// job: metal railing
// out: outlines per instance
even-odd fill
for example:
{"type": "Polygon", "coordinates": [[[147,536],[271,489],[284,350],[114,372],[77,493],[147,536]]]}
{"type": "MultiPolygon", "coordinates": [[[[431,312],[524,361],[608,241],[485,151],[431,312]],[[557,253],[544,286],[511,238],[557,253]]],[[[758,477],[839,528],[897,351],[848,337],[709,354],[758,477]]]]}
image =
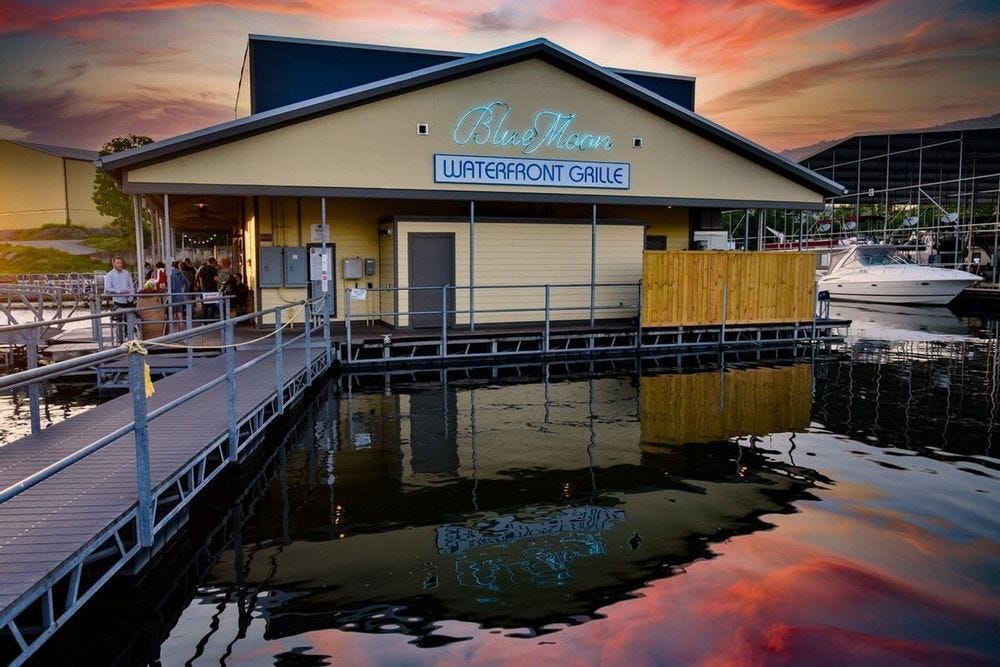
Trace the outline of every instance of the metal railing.
{"type": "MultiPolygon", "coordinates": [[[[31,388],[75,370],[92,367],[100,363],[129,357],[129,390],[133,398],[134,421],[97,440],[26,478],[0,491],[0,503],[10,499],[76,462],[85,458],[126,434],[135,432],[140,499],[140,506],[144,505],[143,499],[149,497],[148,441],[147,426],[150,421],[204,393],[223,382],[227,384],[226,405],[230,420],[230,439],[235,438],[235,375],[254,366],[272,355],[276,358],[276,391],[280,396],[284,380],[283,349],[300,341],[305,344],[307,381],[312,382],[313,369],[311,343],[314,329],[309,325],[311,301],[300,301],[295,303],[195,327],[146,341],[147,345],[160,346],[174,345],[186,339],[221,331],[223,341],[221,346],[226,359],[226,374],[201,385],[151,412],[146,407],[144,352],[135,346],[142,344],[133,338],[118,347],[0,377],[0,392],[26,387],[31,388]],[[275,316],[274,346],[236,368],[234,358],[236,346],[234,333],[235,325],[269,314],[275,316]],[[302,306],[306,314],[304,332],[285,341],[281,331],[289,324],[282,324],[282,311],[302,306]]],[[[324,366],[329,366],[329,348],[320,353],[326,355],[324,366]]],[[[33,325],[21,325],[13,329],[28,330],[33,325]]],[[[37,432],[33,415],[32,433],[37,432]]],[[[127,309],[130,317],[133,311],[142,309],[127,309]]],[[[87,320],[87,316],[72,320],[87,320]]]]}
{"type": "MultiPolygon", "coordinates": [[[[163,534],[197,494],[230,463],[238,461],[240,453],[259,442],[265,428],[333,362],[328,342],[319,352],[313,350],[315,334],[310,310],[314,302],[301,301],[267,310],[196,327],[145,341],[132,340],[117,348],[99,351],[79,358],[0,377],[0,391],[36,385],[73,369],[127,357],[133,420],[0,491],[0,504],[7,502],[41,482],[96,453],[127,434],[134,434],[137,503],[99,532],[88,543],[0,613],[0,628],[15,639],[19,653],[14,665],[23,661],[118,571],[163,534]],[[154,486],[151,478],[149,422],[225,383],[226,432],[212,436],[190,460],[154,486]],[[182,341],[220,332],[226,372],[150,411],[146,403],[145,347],[182,345],[182,341]],[[272,356],[275,360],[274,390],[242,416],[236,412],[236,382],[237,376],[272,356]],[[270,340],[274,343],[241,365],[236,365],[235,325],[274,314],[274,330],[247,343],[270,340]],[[293,345],[305,345],[305,364],[287,377],[284,353],[293,345]],[[283,312],[301,307],[305,324],[302,333],[289,337],[282,334],[296,317],[283,318],[283,312]]],[[[329,341],[329,317],[323,325],[323,339],[329,341]]]]}
{"type": "Polygon", "coordinates": [[[536,325],[541,325],[543,333],[543,351],[549,351],[554,316],[570,313],[578,314],[582,317],[561,319],[587,321],[592,328],[601,312],[618,311],[619,319],[636,320],[637,339],[641,326],[642,282],[632,282],[592,284],[588,283],[464,286],[371,288],[364,290],[366,309],[363,313],[352,312],[352,295],[357,291],[347,288],[344,294],[345,301],[346,361],[351,361],[354,342],[353,323],[357,320],[380,320],[384,318],[405,318],[409,325],[415,316],[440,317],[439,322],[426,328],[439,329],[440,353],[427,358],[447,358],[449,329],[458,326],[468,326],[469,331],[475,332],[478,317],[480,326],[484,320],[501,316],[501,323],[510,321],[516,314],[536,325]],[[429,310],[382,310],[381,293],[409,294],[428,291],[439,292],[442,307],[429,310]],[[468,292],[467,300],[471,304],[476,293],[495,291],[510,293],[534,292],[533,298],[522,305],[488,308],[478,307],[460,308],[456,305],[459,292],[468,292]],[[586,290],[586,302],[553,305],[553,292],[561,290],[586,290]],[[597,288],[611,288],[632,292],[625,298],[618,292],[609,303],[599,303],[595,296],[597,288]],[[379,308],[374,311],[368,309],[368,293],[378,294],[379,308]],[[467,322],[452,322],[452,316],[457,320],[459,316],[467,316],[467,322]]]}

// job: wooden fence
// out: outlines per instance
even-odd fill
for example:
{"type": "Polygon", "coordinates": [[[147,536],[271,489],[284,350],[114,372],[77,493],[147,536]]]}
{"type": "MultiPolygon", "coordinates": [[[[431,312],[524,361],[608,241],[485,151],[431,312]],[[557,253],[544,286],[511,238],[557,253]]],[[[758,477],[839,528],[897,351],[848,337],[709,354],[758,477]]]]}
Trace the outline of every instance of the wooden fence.
{"type": "Polygon", "coordinates": [[[727,440],[732,437],[750,435],[763,436],[770,433],[804,431],[810,424],[812,393],[812,368],[805,363],[785,367],[730,370],[723,373],[717,372],[645,376],[640,379],[641,446],[645,451],[655,451],[657,445],[669,445],[727,440]]]}
{"type": "Polygon", "coordinates": [[[725,323],[732,324],[769,323],[810,321],[814,318],[815,298],[815,259],[812,253],[741,252],[721,251],[646,251],[643,257],[643,285],[642,326],[648,327],[720,324],[723,320],[723,303],[725,294],[725,323]]]}

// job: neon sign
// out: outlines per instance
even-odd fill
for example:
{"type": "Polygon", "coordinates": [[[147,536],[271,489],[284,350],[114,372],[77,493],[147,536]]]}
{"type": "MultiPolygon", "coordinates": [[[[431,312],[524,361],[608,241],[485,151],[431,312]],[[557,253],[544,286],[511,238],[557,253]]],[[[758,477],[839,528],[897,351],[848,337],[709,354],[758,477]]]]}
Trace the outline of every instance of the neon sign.
{"type": "Polygon", "coordinates": [[[511,111],[510,105],[500,99],[471,108],[460,117],[453,129],[453,140],[460,145],[472,144],[518,147],[524,155],[531,155],[543,147],[566,151],[609,151],[615,146],[610,135],[575,131],[572,126],[577,114],[545,109],[540,110],[534,115],[531,126],[518,130],[507,129],[506,124],[511,111]]]}

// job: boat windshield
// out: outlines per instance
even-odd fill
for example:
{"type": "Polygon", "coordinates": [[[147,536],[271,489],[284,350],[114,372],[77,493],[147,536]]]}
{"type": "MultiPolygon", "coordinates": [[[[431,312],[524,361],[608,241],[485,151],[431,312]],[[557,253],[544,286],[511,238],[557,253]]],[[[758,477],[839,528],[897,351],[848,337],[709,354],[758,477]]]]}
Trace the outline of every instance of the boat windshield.
{"type": "Polygon", "coordinates": [[[897,253],[895,246],[858,246],[857,251],[857,262],[862,266],[880,266],[896,264],[907,264],[906,260],[897,253]]]}

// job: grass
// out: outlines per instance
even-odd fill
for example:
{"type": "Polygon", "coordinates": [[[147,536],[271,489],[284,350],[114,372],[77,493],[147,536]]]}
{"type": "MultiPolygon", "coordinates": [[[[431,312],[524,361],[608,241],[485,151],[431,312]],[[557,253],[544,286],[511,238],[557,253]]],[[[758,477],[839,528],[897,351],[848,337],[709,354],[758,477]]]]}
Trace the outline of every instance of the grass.
{"type": "Polygon", "coordinates": [[[109,267],[106,262],[85,256],[74,255],[63,251],[47,248],[26,247],[5,243],[0,243],[0,274],[41,273],[69,273],[74,272],[81,273],[102,270],[106,271],[109,267]]]}
{"type": "Polygon", "coordinates": [[[55,224],[46,224],[39,228],[29,229],[0,230],[0,241],[59,240],[75,240],[97,238],[109,238],[120,237],[119,231],[108,227],[94,228],[75,225],[55,224]]]}

